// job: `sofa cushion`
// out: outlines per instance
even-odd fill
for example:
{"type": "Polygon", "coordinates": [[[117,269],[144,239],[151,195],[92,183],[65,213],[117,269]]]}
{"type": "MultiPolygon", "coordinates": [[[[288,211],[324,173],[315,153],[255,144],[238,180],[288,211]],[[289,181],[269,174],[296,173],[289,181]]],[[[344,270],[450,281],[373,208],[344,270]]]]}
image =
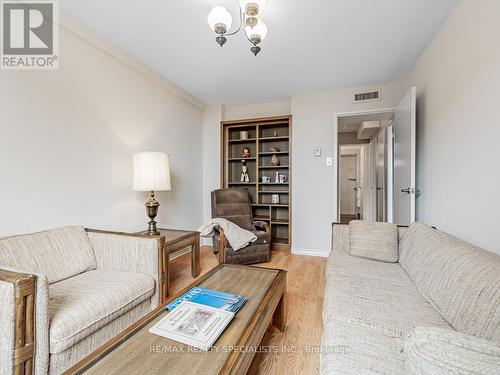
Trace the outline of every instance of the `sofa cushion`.
{"type": "Polygon", "coordinates": [[[350,254],[354,256],[387,262],[398,262],[398,232],[396,224],[386,223],[371,223],[359,220],[354,220],[349,223],[350,254]]]}
{"type": "Polygon", "coordinates": [[[378,374],[403,375],[405,371],[404,357],[402,353],[403,343],[403,339],[385,336],[381,333],[366,327],[335,320],[329,328],[324,331],[321,343],[320,362],[320,375],[358,374],[378,374]]]}
{"type": "Polygon", "coordinates": [[[433,327],[417,327],[411,335],[404,341],[404,353],[407,373],[414,375],[431,375],[438,374],[449,375],[464,374],[471,375],[500,374],[500,348],[489,341],[472,336],[457,332],[451,329],[445,329],[433,327]]]}
{"type": "Polygon", "coordinates": [[[413,223],[403,241],[407,243],[403,252],[401,252],[400,263],[421,292],[425,295],[444,318],[458,331],[484,338],[500,342],[500,257],[476,247],[456,238],[419,223],[413,223]]]}
{"type": "Polygon", "coordinates": [[[376,262],[339,253],[329,258],[327,265],[328,271],[324,297],[323,318],[325,329],[328,329],[332,321],[342,321],[357,325],[362,326],[390,337],[404,338],[415,326],[424,325],[432,325],[449,327],[448,323],[442,318],[425,297],[420,294],[416,287],[399,264],[376,262]]]}
{"type": "Polygon", "coordinates": [[[53,283],[92,269],[96,269],[96,261],[91,245],[84,228],[80,226],[67,226],[42,232],[8,237],[0,239],[0,266],[12,267],[23,271],[43,274],[47,276],[49,283],[53,283]]]}
{"type": "Polygon", "coordinates": [[[93,270],[53,284],[49,286],[50,353],[59,353],[70,347],[116,318],[122,315],[152,295],[154,290],[154,281],[152,277],[145,274],[126,272],[93,270]]]}

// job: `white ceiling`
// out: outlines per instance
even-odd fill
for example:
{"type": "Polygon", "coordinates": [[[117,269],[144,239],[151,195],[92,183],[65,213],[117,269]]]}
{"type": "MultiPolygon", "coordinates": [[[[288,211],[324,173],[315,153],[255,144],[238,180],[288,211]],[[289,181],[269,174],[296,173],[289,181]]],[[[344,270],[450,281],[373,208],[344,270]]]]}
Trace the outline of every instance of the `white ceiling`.
{"type": "Polygon", "coordinates": [[[121,49],[206,103],[239,104],[285,99],[293,95],[320,90],[376,84],[399,79],[408,73],[457,0],[268,0],[263,16],[269,30],[260,54],[254,58],[248,42],[241,34],[231,37],[223,48],[219,47],[206,21],[206,16],[213,5],[225,5],[233,16],[233,24],[237,23],[237,0],[60,0],[61,12],[71,16],[121,49]]]}
{"type": "Polygon", "coordinates": [[[362,121],[388,121],[394,118],[394,112],[381,112],[379,113],[359,115],[344,116],[339,118],[338,123],[338,133],[346,133],[357,132],[357,131],[362,121]]]}

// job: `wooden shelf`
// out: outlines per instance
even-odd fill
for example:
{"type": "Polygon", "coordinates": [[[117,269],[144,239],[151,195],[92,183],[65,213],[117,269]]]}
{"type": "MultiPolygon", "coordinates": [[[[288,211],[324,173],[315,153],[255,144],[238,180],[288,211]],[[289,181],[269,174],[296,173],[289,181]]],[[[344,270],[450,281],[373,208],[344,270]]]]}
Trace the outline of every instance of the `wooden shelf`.
{"type": "Polygon", "coordinates": [[[268,217],[259,217],[257,216],[253,218],[254,220],[259,221],[270,221],[270,218],[268,217]]]}
{"type": "Polygon", "coordinates": [[[280,207],[287,208],[290,206],[287,204],[273,204],[271,203],[267,204],[259,203],[255,204],[255,203],[251,205],[257,207],[280,207]]]}
{"type": "Polygon", "coordinates": [[[282,238],[274,237],[276,238],[272,238],[271,241],[275,243],[286,244],[288,244],[288,239],[286,238],[282,238]]]}
{"type": "Polygon", "coordinates": [[[290,167],[287,165],[282,165],[278,166],[259,166],[260,169],[287,169],[290,167]]]}
{"type": "Polygon", "coordinates": [[[288,220],[281,220],[273,219],[275,220],[271,220],[271,224],[274,225],[287,225],[289,224],[288,220]]]}
{"type": "Polygon", "coordinates": [[[259,191],[259,193],[268,194],[289,194],[289,192],[287,191],[259,191]]]}
{"type": "Polygon", "coordinates": [[[290,153],[287,151],[280,151],[278,152],[259,152],[259,155],[264,156],[268,155],[272,156],[273,155],[285,155],[290,153]]]}
{"type": "Polygon", "coordinates": [[[248,139],[230,139],[229,138],[228,143],[255,143],[257,139],[255,138],[250,138],[248,139]]]}
{"type": "Polygon", "coordinates": [[[247,161],[256,161],[256,157],[250,157],[246,158],[240,157],[242,158],[228,158],[228,161],[233,162],[231,161],[236,161],[241,162],[242,160],[247,161]]]}
{"type": "Polygon", "coordinates": [[[290,183],[286,182],[282,183],[270,182],[267,183],[259,182],[259,185],[287,185],[290,183]]]}
{"type": "Polygon", "coordinates": [[[255,182],[247,182],[249,183],[241,182],[229,182],[228,185],[248,185],[254,187],[255,187],[255,182]]]}
{"type": "Polygon", "coordinates": [[[281,141],[288,140],[289,138],[289,136],[280,136],[274,137],[275,136],[271,137],[261,137],[257,139],[262,142],[263,141],[281,141]]]}

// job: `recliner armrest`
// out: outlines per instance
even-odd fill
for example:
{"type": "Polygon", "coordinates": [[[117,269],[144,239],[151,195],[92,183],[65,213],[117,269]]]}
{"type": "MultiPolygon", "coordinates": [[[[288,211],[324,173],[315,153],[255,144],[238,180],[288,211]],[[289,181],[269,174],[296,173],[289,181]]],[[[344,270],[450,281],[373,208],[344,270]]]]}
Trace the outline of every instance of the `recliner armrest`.
{"type": "Polygon", "coordinates": [[[259,228],[264,229],[264,230],[266,233],[270,233],[270,228],[268,223],[263,221],[255,221],[254,220],[253,225],[255,228],[259,228]]]}

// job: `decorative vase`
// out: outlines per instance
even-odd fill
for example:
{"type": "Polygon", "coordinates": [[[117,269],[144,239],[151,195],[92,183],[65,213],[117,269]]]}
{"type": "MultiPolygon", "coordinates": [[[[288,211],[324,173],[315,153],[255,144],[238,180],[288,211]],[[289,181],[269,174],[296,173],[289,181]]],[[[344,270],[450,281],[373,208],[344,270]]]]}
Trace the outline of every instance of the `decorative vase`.
{"type": "Polygon", "coordinates": [[[240,131],[240,139],[245,140],[247,140],[249,138],[248,131],[240,131]]]}
{"type": "Polygon", "coordinates": [[[272,155],[271,162],[272,166],[278,166],[280,165],[280,161],[278,157],[276,156],[278,155],[272,155]]]}

